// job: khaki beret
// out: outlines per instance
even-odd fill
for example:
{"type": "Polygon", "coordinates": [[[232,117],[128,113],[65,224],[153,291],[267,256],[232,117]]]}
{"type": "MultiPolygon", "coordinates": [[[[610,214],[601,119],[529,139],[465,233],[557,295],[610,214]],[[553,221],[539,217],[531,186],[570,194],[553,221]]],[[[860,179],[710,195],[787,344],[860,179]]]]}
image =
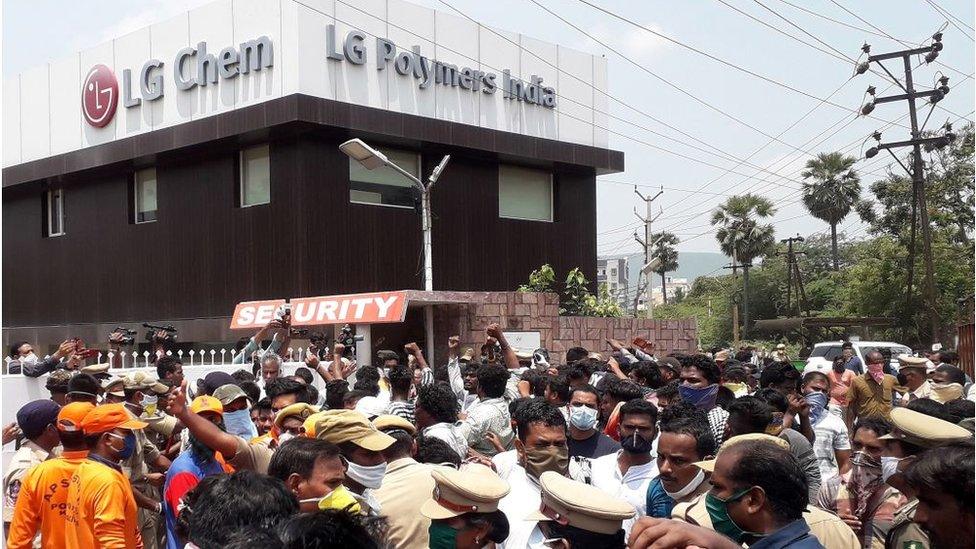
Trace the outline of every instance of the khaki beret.
{"type": "Polygon", "coordinates": [[[122,377],[125,389],[134,390],[144,390],[149,388],[156,380],[152,377],[141,371],[135,371],[137,372],[132,372],[122,377]]]}
{"type": "Polygon", "coordinates": [[[468,347],[464,349],[462,354],[459,358],[459,360],[466,361],[470,361],[475,357],[475,353],[474,348],[468,347]]]}
{"type": "Polygon", "coordinates": [[[284,420],[289,417],[297,417],[303,421],[304,421],[310,416],[318,412],[318,408],[306,403],[295,403],[279,410],[275,416],[274,425],[280,429],[284,420]]]}
{"type": "Polygon", "coordinates": [[[902,354],[897,357],[900,365],[898,369],[914,368],[926,370],[927,368],[928,359],[921,357],[917,357],[905,354],[902,354]]]}
{"type": "Polygon", "coordinates": [[[311,417],[305,421],[306,436],[325,440],[334,444],[340,444],[344,442],[352,442],[358,446],[373,451],[380,451],[385,450],[394,443],[395,439],[375,428],[364,415],[353,410],[328,410],[314,415],[314,421],[311,417]]]}
{"type": "Polygon", "coordinates": [[[391,414],[384,414],[376,417],[372,420],[372,423],[375,428],[381,431],[400,429],[405,431],[411,435],[416,435],[416,427],[407,420],[399,416],[391,414]]]}
{"type": "Polygon", "coordinates": [[[605,534],[613,534],[621,529],[623,520],[633,517],[636,513],[635,509],[627,502],[611,496],[598,488],[572,480],[552,471],[547,471],[540,476],[541,504],[539,509],[527,515],[526,520],[545,521],[553,521],[591,532],[605,534]]]}
{"type": "Polygon", "coordinates": [[[749,433],[732,437],[728,439],[723,443],[714,459],[692,463],[696,466],[706,472],[710,473],[714,471],[714,467],[719,455],[731,447],[744,442],[755,441],[767,442],[789,451],[789,443],[785,440],[779,437],[763,433],[749,433]]]}
{"type": "Polygon", "coordinates": [[[102,389],[107,394],[120,397],[124,397],[124,378],[118,377],[113,377],[106,380],[102,383],[102,389]]]}
{"type": "Polygon", "coordinates": [[[224,407],[241,398],[245,398],[250,406],[250,399],[240,386],[233,384],[226,384],[219,387],[213,392],[213,396],[218,399],[224,407]]]}
{"type": "Polygon", "coordinates": [[[481,465],[473,464],[461,470],[434,468],[431,473],[435,483],[431,498],[423,503],[420,509],[422,515],[432,520],[447,519],[467,513],[490,513],[497,510],[499,501],[509,493],[510,489],[509,483],[501,478],[489,468],[481,465]]]}
{"type": "Polygon", "coordinates": [[[729,352],[725,350],[721,350],[714,355],[714,360],[717,361],[727,361],[729,356],[729,352]]]}
{"type": "Polygon", "coordinates": [[[80,372],[86,373],[91,375],[104,374],[109,370],[110,364],[108,363],[103,363],[99,364],[90,365],[80,368],[80,372]]]}
{"type": "Polygon", "coordinates": [[[931,448],[946,445],[954,442],[969,441],[973,440],[973,434],[963,427],[904,407],[896,407],[890,413],[890,419],[893,429],[890,433],[878,438],[885,440],[901,440],[925,448],[931,448]]]}

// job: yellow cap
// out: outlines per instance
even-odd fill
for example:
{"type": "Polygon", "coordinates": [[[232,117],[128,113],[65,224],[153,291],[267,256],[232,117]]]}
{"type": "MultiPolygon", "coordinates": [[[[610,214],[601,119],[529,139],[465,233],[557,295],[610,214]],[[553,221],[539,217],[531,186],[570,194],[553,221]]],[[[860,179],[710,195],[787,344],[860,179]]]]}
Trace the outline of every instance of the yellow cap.
{"type": "MultiPolygon", "coordinates": [[[[295,403],[279,410],[274,419],[274,425],[280,429],[284,420],[290,417],[296,417],[303,421],[319,411],[317,407],[306,403],[295,403]]],[[[314,438],[314,434],[305,434],[309,437],[314,438]]]]}
{"type": "Polygon", "coordinates": [[[692,464],[705,471],[710,473],[714,471],[714,467],[719,455],[724,451],[737,444],[752,441],[758,441],[767,442],[789,451],[789,443],[785,440],[779,437],[763,433],[749,433],[732,437],[725,441],[720,448],[718,453],[714,459],[697,462],[692,464]]]}
{"type": "Polygon", "coordinates": [[[452,518],[467,513],[490,513],[498,510],[498,502],[510,492],[510,485],[489,468],[478,464],[471,464],[460,470],[448,468],[438,468],[431,471],[435,484],[431,498],[423,503],[420,509],[422,515],[433,520],[452,518]]]}
{"type": "Polygon", "coordinates": [[[926,448],[931,448],[962,441],[972,441],[973,435],[970,431],[958,425],[903,407],[896,407],[890,413],[890,419],[893,429],[889,434],[879,437],[879,439],[890,440],[901,440],[914,445],[926,448]]]}
{"type": "Polygon", "coordinates": [[[388,430],[393,430],[398,429],[403,430],[412,435],[416,434],[416,427],[407,420],[399,416],[391,414],[378,415],[372,422],[373,426],[377,429],[384,432],[388,430]]]}
{"type": "Polygon", "coordinates": [[[364,415],[353,410],[329,410],[316,414],[311,431],[306,428],[306,436],[322,439],[335,444],[340,444],[344,442],[352,442],[361,447],[373,451],[381,451],[386,449],[394,443],[395,439],[386,434],[379,431],[368,421],[364,415]]]}
{"type": "Polygon", "coordinates": [[[215,413],[222,417],[223,407],[219,400],[209,395],[200,395],[193,399],[190,405],[190,409],[193,413],[200,414],[206,412],[210,412],[215,413]]]}
{"type": "Polygon", "coordinates": [[[565,477],[553,471],[547,471],[540,476],[541,504],[539,509],[529,514],[525,519],[539,521],[553,521],[591,532],[605,534],[613,534],[621,529],[623,520],[633,517],[637,512],[629,503],[611,496],[602,490],[565,477]]]}

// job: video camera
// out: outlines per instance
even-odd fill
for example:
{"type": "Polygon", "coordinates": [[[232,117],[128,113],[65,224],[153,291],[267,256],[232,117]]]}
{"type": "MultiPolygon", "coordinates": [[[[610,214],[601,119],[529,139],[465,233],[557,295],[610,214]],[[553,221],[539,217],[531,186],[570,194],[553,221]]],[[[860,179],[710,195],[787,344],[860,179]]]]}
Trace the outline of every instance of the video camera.
{"type": "Polygon", "coordinates": [[[157,331],[162,331],[166,332],[165,339],[176,341],[178,329],[170,325],[162,326],[164,325],[156,325],[147,323],[143,323],[142,326],[148,329],[145,336],[147,341],[151,342],[154,341],[155,335],[157,331]]]}
{"type": "Polygon", "coordinates": [[[119,343],[126,345],[130,345],[134,344],[137,331],[126,328],[122,326],[119,326],[114,329],[112,333],[120,333],[123,337],[120,338],[119,343]]]}
{"type": "Polygon", "coordinates": [[[352,328],[346,323],[341,329],[339,334],[336,339],[337,343],[340,343],[345,346],[347,353],[355,353],[355,346],[356,342],[362,341],[366,338],[362,335],[353,334],[352,328]]]}

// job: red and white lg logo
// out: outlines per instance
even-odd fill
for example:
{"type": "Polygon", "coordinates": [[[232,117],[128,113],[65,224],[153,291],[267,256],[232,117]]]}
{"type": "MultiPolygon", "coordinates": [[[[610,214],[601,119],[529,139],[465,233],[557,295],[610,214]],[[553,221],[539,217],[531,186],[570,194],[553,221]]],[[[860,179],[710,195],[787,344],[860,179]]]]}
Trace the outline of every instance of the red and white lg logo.
{"type": "Polygon", "coordinates": [[[95,127],[103,127],[109,123],[113,117],[117,107],[119,91],[117,81],[111,69],[104,65],[100,64],[93,67],[88,74],[85,80],[82,92],[83,106],[83,114],[88,123],[95,127]]]}

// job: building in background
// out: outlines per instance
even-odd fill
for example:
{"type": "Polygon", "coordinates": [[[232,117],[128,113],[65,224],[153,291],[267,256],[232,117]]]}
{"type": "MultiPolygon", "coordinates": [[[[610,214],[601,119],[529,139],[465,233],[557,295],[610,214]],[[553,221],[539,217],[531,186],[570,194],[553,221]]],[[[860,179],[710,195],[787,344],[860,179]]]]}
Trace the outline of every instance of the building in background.
{"type": "Polygon", "coordinates": [[[409,181],[389,168],[368,171],[338,150],[339,143],[359,137],[423,180],[446,153],[453,156],[432,194],[434,290],[511,291],[542,263],[561,273],[578,266],[589,280],[596,279],[596,176],[623,171],[624,153],[608,149],[607,59],[398,0],[380,0],[355,6],[342,2],[309,4],[292,0],[220,0],[197,8],[6,79],[3,85],[3,249],[10,260],[3,263],[3,344],[26,339],[46,353],[69,335],[102,343],[115,326],[139,327],[138,323],[170,324],[179,330],[179,344],[234,341],[243,334],[229,331],[229,318],[237,302],[283,297],[317,296],[422,288],[420,217],[409,181]]]}
{"type": "Polygon", "coordinates": [[[624,256],[623,257],[603,258],[598,258],[597,263],[597,286],[599,290],[605,283],[608,291],[625,310],[633,310],[633,296],[629,293],[630,288],[628,279],[629,267],[628,257],[624,256]]]}
{"type": "MultiPolygon", "coordinates": [[[[668,303],[672,303],[677,295],[687,296],[692,288],[687,278],[670,277],[666,275],[666,285],[667,299],[668,303]]],[[[664,303],[664,297],[661,286],[652,287],[651,298],[655,306],[660,305],[664,303]]]]}

